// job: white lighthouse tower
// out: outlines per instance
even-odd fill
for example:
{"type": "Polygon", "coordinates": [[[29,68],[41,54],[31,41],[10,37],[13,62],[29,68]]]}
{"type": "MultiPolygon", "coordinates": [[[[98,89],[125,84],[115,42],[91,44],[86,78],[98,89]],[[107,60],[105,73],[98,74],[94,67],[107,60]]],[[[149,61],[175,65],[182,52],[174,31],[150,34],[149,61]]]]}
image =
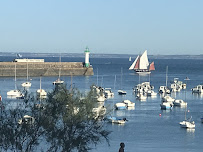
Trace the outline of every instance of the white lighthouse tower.
{"type": "Polygon", "coordinates": [[[89,56],[90,52],[88,47],[87,46],[84,52],[85,54],[85,67],[89,67],[90,65],[89,60],[89,56]]]}

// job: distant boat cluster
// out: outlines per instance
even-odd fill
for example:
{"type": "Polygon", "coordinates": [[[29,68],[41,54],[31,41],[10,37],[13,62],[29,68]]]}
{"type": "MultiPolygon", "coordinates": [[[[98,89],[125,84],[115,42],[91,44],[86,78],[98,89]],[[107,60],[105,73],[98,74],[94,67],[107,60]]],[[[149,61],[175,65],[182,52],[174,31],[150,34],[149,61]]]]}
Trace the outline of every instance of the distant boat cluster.
{"type": "MultiPolygon", "coordinates": [[[[185,108],[185,119],[179,123],[180,126],[184,128],[194,129],[195,127],[195,123],[192,119],[192,117],[188,118],[187,117],[187,111],[188,113],[187,107],[188,103],[182,99],[175,99],[169,95],[173,92],[179,92],[183,89],[186,89],[186,83],[184,83],[177,78],[174,78],[174,80],[170,82],[170,86],[168,87],[166,82],[166,86],[160,86],[158,91],[161,96],[162,96],[160,106],[161,110],[172,110],[173,107],[181,107],[185,108]]],[[[146,101],[148,97],[152,98],[157,96],[157,94],[154,90],[154,86],[151,85],[150,82],[143,82],[134,86],[133,91],[135,94],[136,99],[139,101],[146,101]]],[[[96,94],[95,98],[96,98],[98,102],[104,102],[106,99],[115,97],[114,96],[114,94],[111,90],[111,88],[106,89],[101,87],[96,86],[92,86],[95,88],[96,94]]],[[[124,100],[116,103],[115,102],[114,109],[117,110],[131,110],[135,109],[135,103],[127,99],[124,100]]],[[[129,120],[126,118],[121,118],[114,116],[111,115],[106,118],[109,122],[117,124],[124,124],[129,120]]],[[[198,86],[191,89],[193,93],[202,93],[203,85],[198,85],[198,86]]],[[[118,95],[126,95],[127,93],[126,91],[122,90],[118,90],[118,95]]],[[[201,122],[203,122],[203,118],[201,118],[201,122]]],[[[189,81],[189,78],[184,79],[189,81]]],[[[104,104],[102,104],[103,109],[104,108],[104,104]]]]}

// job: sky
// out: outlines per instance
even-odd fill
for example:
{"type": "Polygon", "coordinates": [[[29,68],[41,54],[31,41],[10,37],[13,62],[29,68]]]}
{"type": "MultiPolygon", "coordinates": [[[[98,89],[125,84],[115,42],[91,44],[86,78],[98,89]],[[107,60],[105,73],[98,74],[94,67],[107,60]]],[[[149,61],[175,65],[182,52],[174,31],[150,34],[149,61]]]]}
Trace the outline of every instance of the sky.
{"type": "Polygon", "coordinates": [[[0,0],[0,52],[23,52],[46,53],[83,53],[87,45],[91,53],[124,54],[138,54],[148,50],[148,54],[153,55],[180,55],[185,54],[194,55],[203,54],[203,0],[0,0]]]}

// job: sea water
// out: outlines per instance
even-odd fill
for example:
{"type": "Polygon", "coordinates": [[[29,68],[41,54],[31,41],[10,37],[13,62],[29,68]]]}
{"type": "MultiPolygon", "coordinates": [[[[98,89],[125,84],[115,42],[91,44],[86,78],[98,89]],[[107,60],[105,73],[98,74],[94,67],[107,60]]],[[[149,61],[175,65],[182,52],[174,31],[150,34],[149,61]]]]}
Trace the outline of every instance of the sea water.
{"type": "MultiPolygon", "coordinates": [[[[126,146],[124,151],[129,152],[139,151],[142,152],[154,151],[159,152],[165,151],[164,152],[174,151],[183,152],[187,151],[190,152],[194,151],[195,152],[202,151],[203,147],[202,141],[203,139],[203,124],[200,119],[203,115],[203,94],[192,94],[191,89],[199,84],[203,84],[203,60],[197,59],[154,59],[156,70],[149,75],[139,76],[133,71],[128,70],[133,61],[129,62],[128,58],[122,57],[112,58],[109,56],[108,58],[98,57],[93,57],[89,59],[94,69],[94,76],[74,76],[71,78],[70,76],[62,76],[61,79],[65,81],[68,88],[70,88],[72,79],[72,87],[78,88],[82,92],[87,92],[92,84],[95,84],[105,88],[111,88],[114,93],[114,98],[107,99],[104,104],[107,106],[113,108],[115,103],[120,102],[125,99],[135,102],[135,108],[130,110],[113,110],[112,116],[125,117],[129,120],[126,124],[122,125],[108,123],[104,124],[106,129],[112,131],[110,135],[110,147],[104,140],[91,150],[93,152],[104,152],[102,151],[113,152],[118,151],[120,142],[124,142],[126,146]],[[193,116],[192,117],[196,124],[195,129],[185,129],[180,127],[179,122],[185,120],[185,108],[175,107],[171,110],[160,110],[161,96],[159,94],[155,97],[148,97],[146,101],[141,101],[137,100],[132,88],[139,83],[149,81],[155,87],[154,91],[158,93],[158,87],[166,84],[166,68],[168,65],[168,85],[175,77],[187,84],[187,89],[180,92],[170,94],[173,98],[185,100],[188,104],[187,108],[189,112],[187,112],[187,117],[193,116]],[[119,89],[127,91],[127,95],[123,96],[116,94],[119,89]],[[187,77],[191,78],[188,82],[183,80],[187,77]]],[[[3,98],[3,102],[9,104],[11,100],[6,97],[6,92],[14,88],[14,78],[10,77],[9,78],[3,77],[0,80],[0,93],[3,98]]],[[[45,89],[50,92],[54,87],[52,83],[58,77],[42,77],[42,89],[45,89]]],[[[29,91],[34,93],[40,86],[40,77],[30,77],[32,85],[29,91]]],[[[83,62],[85,58],[75,57],[62,57],[62,62],[83,62]]],[[[21,84],[27,78],[17,78],[17,88],[22,89],[21,84]]],[[[58,61],[58,57],[46,57],[44,61],[58,61]]],[[[0,60],[11,59],[10,57],[6,58],[0,57],[0,60]]]]}

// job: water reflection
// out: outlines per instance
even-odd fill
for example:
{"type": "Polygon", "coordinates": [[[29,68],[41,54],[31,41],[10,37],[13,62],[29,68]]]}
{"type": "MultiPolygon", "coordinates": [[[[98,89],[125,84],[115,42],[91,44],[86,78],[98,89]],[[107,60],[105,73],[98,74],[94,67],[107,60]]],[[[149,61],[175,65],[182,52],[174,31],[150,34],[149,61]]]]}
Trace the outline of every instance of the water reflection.
{"type": "Polygon", "coordinates": [[[194,133],[195,131],[194,127],[193,129],[188,128],[185,130],[189,133],[194,133]]]}
{"type": "Polygon", "coordinates": [[[7,96],[8,99],[16,99],[16,96],[7,96]]]}
{"type": "Polygon", "coordinates": [[[193,96],[197,98],[203,98],[203,93],[192,93],[193,96]]]}

